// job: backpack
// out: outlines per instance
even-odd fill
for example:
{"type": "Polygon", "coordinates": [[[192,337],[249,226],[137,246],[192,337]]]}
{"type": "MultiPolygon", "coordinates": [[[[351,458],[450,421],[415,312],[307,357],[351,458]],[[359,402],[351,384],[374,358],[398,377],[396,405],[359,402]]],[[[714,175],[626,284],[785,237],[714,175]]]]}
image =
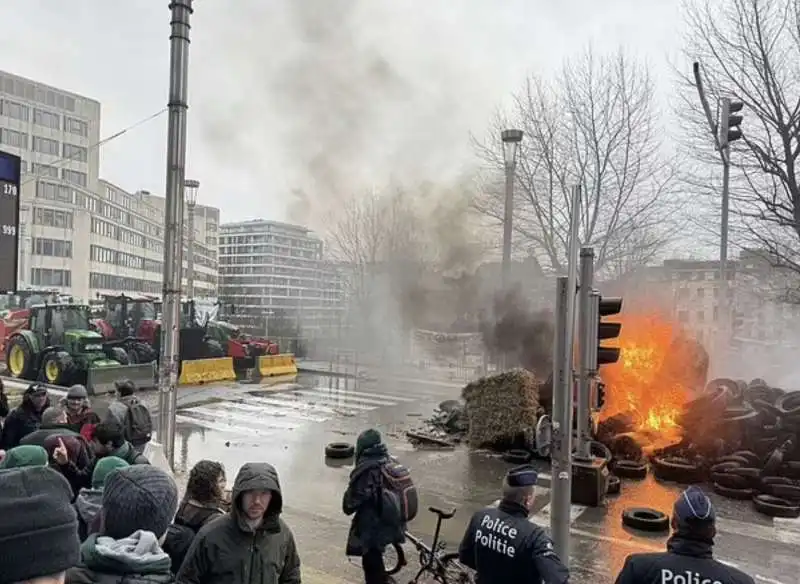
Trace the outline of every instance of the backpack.
{"type": "Polygon", "coordinates": [[[383,487],[395,495],[399,503],[401,519],[405,522],[412,521],[416,516],[418,512],[418,495],[416,487],[411,477],[410,470],[406,467],[398,463],[391,462],[383,465],[382,470],[383,487]]]}
{"type": "Polygon", "coordinates": [[[139,446],[150,441],[152,435],[153,425],[151,415],[146,406],[137,399],[131,402],[128,406],[127,413],[125,419],[125,439],[135,446],[139,446]]]}

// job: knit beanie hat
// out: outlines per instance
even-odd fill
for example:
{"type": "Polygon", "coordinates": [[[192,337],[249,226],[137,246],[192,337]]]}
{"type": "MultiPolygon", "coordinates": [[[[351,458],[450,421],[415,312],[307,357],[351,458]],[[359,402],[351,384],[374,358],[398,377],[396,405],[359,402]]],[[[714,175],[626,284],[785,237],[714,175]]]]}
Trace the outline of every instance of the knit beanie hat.
{"type": "Polygon", "coordinates": [[[158,539],[165,534],[177,511],[178,499],[178,492],[176,483],[168,474],[156,467],[149,465],[132,465],[112,471],[106,478],[102,501],[103,527],[103,535],[116,539],[121,539],[129,536],[138,530],[151,531],[158,539]]]}
{"type": "Polygon", "coordinates": [[[0,464],[0,469],[7,469],[40,466],[48,466],[48,456],[47,452],[43,447],[36,445],[22,445],[13,448],[6,452],[6,456],[0,464]]]}
{"type": "Polygon", "coordinates": [[[71,504],[72,492],[67,480],[59,473],[47,467],[39,466],[0,471],[0,539],[0,584],[10,584],[58,574],[78,564],[80,560],[80,545],[76,512],[71,504]]]}
{"type": "Polygon", "coordinates": [[[362,432],[358,437],[356,442],[355,455],[358,459],[364,451],[382,443],[382,438],[380,433],[377,429],[371,428],[362,432]]]}
{"type": "Polygon", "coordinates": [[[130,466],[127,462],[121,458],[114,456],[107,456],[98,460],[93,471],[91,484],[93,489],[103,489],[106,481],[111,472],[119,468],[124,468],[130,466]]]}

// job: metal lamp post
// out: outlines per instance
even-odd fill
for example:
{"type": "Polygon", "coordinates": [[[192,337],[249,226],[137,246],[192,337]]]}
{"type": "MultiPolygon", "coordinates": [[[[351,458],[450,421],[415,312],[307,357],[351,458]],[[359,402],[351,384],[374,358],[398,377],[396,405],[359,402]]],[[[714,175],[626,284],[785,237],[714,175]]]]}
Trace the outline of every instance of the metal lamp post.
{"type": "Polygon", "coordinates": [[[165,230],[161,353],[159,361],[159,416],[158,439],[162,443],[169,466],[175,468],[175,435],[179,355],[180,302],[182,283],[183,249],[181,233],[181,224],[183,217],[183,190],[185,173],[188,97],[188,65],[190,18],[193,11],[192,0],[171,0],[169,4],[171,16],[169,89],[165,221],[165,230]]]}
{"type": "Polygon", "coordinates": [[[196,180],[187,179],[184,183],[184,194],[186,203],[188,207],[188,226],[187,249],[188,256],[187,263],[187,297],[194,300],[194,253],[195,233],[194,224],[197,199],[200,183],[196,180]]]}
{"type": "Polygon", "coordinates": [[[506,291],[509,283],[511,251],[514,192],[514,182],[518,151],[518,147],[523,137],[523,131],[516,129],[506,129],[501,132],[501,138],[503,146],[503,152],[505,171],[505,198],[503,244],[502,267],[502,280],[503,290],[506,291]]]}

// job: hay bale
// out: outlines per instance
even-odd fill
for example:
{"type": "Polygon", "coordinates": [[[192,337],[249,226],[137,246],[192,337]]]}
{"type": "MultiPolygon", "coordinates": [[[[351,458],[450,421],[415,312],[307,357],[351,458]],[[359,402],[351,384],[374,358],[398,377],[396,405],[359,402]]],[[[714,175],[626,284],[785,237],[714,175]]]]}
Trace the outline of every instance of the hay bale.
{"type": "Polygon", "coordinates": [[[467,437],[471,447],[490,447],[497,444],[514,442],[519,435],[532,432],[540,415],[539,392],[539,384],[535,376],[527,370],[518,369],[497,375],[485,377],[466,385],[462,392],[469,423],[467,437]]]}

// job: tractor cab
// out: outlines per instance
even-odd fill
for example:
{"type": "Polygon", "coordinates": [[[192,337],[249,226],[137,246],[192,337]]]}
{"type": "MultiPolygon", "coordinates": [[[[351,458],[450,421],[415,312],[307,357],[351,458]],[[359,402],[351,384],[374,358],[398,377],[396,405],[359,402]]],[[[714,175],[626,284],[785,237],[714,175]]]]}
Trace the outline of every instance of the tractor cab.
{"type": "Polygon", "coordinates": [[[153,344],[157,326],[156,317],[156,305],[152,298],[144,296],[133,296],[121,295],[119,296],[106,296],[104,300],[105,313],[100,322],[101,331],[106,338],[115,340],[131,338],[137,338],[153,344]]]}
{"type": "Polygon", "coordinates": [[[39,347],[63,347],[66,352],[74,355],[96,353],[100,356],[105,355],[101,335],[90,330],[90,310],[88,306],[72,304],[73,305],[58,304],[54,305],[40,305],[34,306],[30,309],[29,328],[34,334],[39,342],[39,347]]]}

